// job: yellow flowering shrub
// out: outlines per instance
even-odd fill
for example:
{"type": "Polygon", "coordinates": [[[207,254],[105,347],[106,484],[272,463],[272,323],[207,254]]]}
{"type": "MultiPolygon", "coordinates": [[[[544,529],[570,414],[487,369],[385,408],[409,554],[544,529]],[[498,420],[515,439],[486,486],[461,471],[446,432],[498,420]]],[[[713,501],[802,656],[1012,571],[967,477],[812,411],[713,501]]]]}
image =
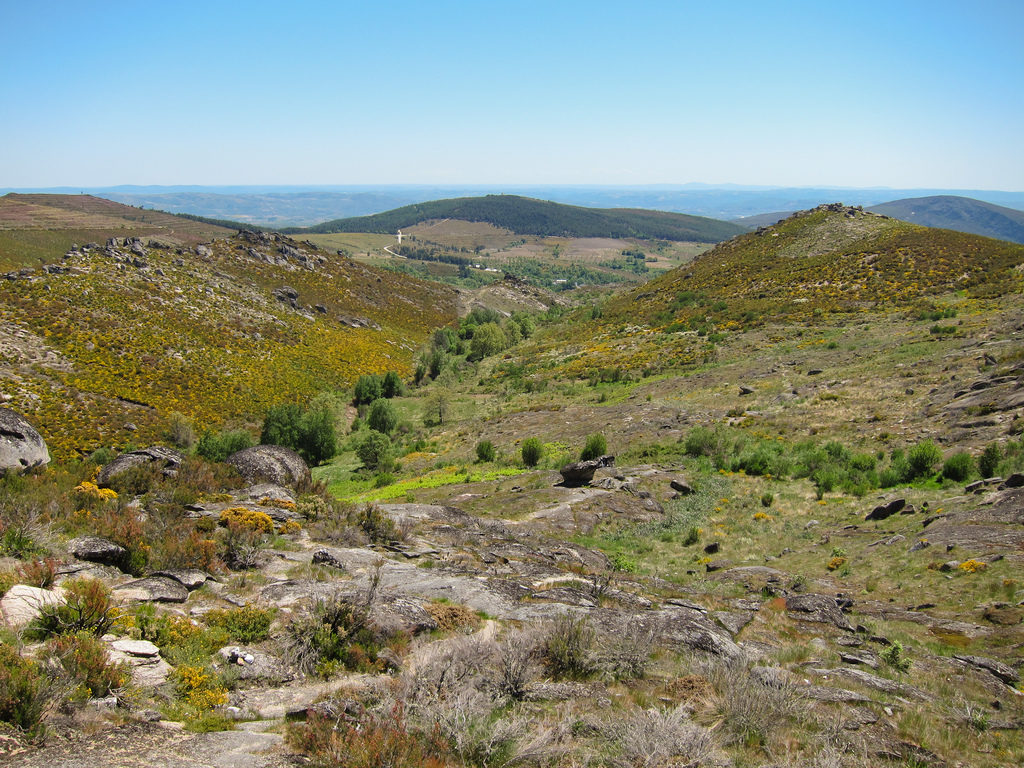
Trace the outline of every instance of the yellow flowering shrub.
{"type": "Polygon", "coordinates": [[[978,561],[972,558],[964,561],[959,564],[958,568],[965,573],[972,574],[986,569],[988,564],[982,561],[978,561]]]}
{"type": "Polygon", "coordinates": [[[226,704],[228,700],[227,690],[219,684],[216,677],[208,668],[195,665],[182,665],[174,670],[176,692],[185,702],[201,710],[205,710],[226,704]]]}
{"type": "Polygon", "coordinates": [[[257,510],[253,510],[243,507],[232,507],[221,511],[220,522],[225,525],[234,525],[260,532],[271,534],[276,530],[273,521],[266,513],[257,510]]]}
{"type": "Polygon", "coordinates": [[[827,565],[828,571],[834,571],[842,567],[846,562],[846,557],[836,556],[831,558],[827,565]]]}

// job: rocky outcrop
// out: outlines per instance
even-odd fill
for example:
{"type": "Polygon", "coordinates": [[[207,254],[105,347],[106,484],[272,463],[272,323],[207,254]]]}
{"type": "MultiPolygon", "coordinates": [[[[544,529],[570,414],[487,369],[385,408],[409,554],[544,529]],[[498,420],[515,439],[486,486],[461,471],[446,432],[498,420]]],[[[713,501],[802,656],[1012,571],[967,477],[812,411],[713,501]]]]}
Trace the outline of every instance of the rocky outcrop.
{"type": "Polygon", "coordinates": [[[886,503],[875,507],[865,518],[865,520],[884,520],[901,511],[906,505],[905,499],[901,498],[897,498],[886,503]]]}
{"type": "Polygon", "coordinates": [[[146,448],[122,454],[101,469],[95,482],[101,487],[108,487],[113,478],[135,467],[149,466],[158,471],[166,477],[172,477],[176,475],[184,456],[181,452],[161,446],[151,446],[146,448]]]}
{"type": "Polygon", "coordinates": [[[46,443],[36,429],[12,409],[0,408],[0,472],[11,469],[20,471],[48,464],[50,459],[46,443]]]}
{"type": "Polygon", "coordinates": [[[287,486],[293,486],[310,480],[309,468],[299,454],[285,447],[273,445],[260,445],[241,450],[228,457],[227,462],[232,466],[248,481],[253,483],[266,482],[287,486]]]}
{"type": "Polygon", "coordinates": [[[594,459],[575,462],[562,467],[559,471],[562,477],[563,485],[571,487],[577,487],[590,483],[598,469],[614,466],[614,456],[604,455],[594,459]]]}

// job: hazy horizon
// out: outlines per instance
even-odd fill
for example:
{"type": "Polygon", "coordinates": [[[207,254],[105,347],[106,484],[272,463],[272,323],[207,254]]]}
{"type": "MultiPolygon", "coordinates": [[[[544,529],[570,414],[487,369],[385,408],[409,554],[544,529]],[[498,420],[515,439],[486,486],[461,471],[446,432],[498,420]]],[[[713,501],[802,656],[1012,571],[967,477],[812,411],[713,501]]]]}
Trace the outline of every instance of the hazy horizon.
{"type": "Polygon", "coordinates": [[[1024,156],[1018,144],[1024,101],[1017,97],[1024,59],[1018,36],[1024,21],[1024,3],[993,1],[975,3],[868,0],[853,7],[816,2],[703,4],[658,1],[625,6],[612,2],[416,3],[403,0],[385,4],[253,1],[240,10],[234,3],[184,1],[171,7],[114,0],[100,5],[58,4],[56,8],[7,3],[0,38],[0,97],[6,108],[0,128],[0,188],[150,186],[682,186],[696,182],[715,187],[1013,190],[1024,188],[1024,156]]]}

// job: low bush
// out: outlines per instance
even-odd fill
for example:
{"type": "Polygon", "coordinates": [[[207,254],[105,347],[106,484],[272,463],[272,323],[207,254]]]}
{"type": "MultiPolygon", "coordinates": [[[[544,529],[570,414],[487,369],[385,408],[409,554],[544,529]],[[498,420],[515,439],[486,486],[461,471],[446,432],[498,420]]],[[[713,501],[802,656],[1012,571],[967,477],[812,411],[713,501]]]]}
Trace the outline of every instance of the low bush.
{"type": "Polygon", "coordinates": [[[286,742],[293,748],[306,755],[312,768],[441,768],[448,765],[449,747],[436,731],[428,733],[418,732],[408,727],[401,707],[397,706],[386,716],[367,715],[356,721],[347,719],[341,720],[312,715],[306,723],[290,725],[286,733],[286,742]]]}
{"type": "Polygon", "coordinates": [[[99,636],[108,632],[121,615],[121,610],[113,600],[110,589],[99,580],[87,578],[69,580],[63,584],[65,602],[44,606],[41,610],[40,615],[27,625],[25,632],[28,639],[41,640],[56,635],[86,632],[99,636]]]}
{"type": "Polygon", "coordinates": [[[17,565],[16,570],[20,583],[45,589],[53,586],[56,576],[57,562],[54,558],[50,557],[42,560],[34,560],[17,565]]]}
{"type": "Polygon", "coordinates": [[[490,440],[486,440],[479,442],[476,446],[476,453],[478,461],[482,463],[487,463],[495,461],[497,454],[495,447],[490,440]]]}
{"type": "Polygon", "coordinates": [[[86,633],[78,633],[73,635],[62,635],[51,638],[47,643],[43,651],[43,658],[55,661],[63,668],[64,673],[78,686],[72,696],[77,699],[100,698],[114,693],[126,685],[130,679],[128,663],[111,661],[106,645],[93,635],[86,633]]]}
{"type": "Polygon", "coordinates": [[[43,717],[64,699],[64,688],[45,673],[35,661],[23,657],[12,647],[0,641],[0,722],[8,723],[33,736],[40,734],[43,730],[43,717]]]}
{"type": "Polygon", "coordinates": [[[926,478],[934,472],[935,468],[942,460],[941,451],[932,439],[927,439],[912,447],[906,454],[906,468],[903,480],[909,482],[926,478]]]}
{"type": "Polygon", "coordinates": [[[237,429],[235,430],[223,430],[216,432],[209,430],[204,431],[200,437],[196,446],[196,454],[212,462],[224,462],[233,453],[255,445],[255,440],[247,430],[237,429]]]}
{"type": "Polygon", "coordinates": [[[978,468],[980,473],[983,478],[987,478],[995,476],[998,471],[999,465],[1003,458],[1003,453],[998,443],[990,443],[983,451],[981,456],[978,461],[978,468]]]}
{"type": "Polygon", "coordinates": [[[947,479],[958,482],[964,482],[974,475],[975,471],[975,462],[972,456],[966,451],[959,451],[950,456],[944,463],[942,469],[942,476],[947,479]]]}
{"type": "Polygon", "coordinates": [[[542,456],[543,451],[543,447],[539,438],[531,437],[523,441],[521,447],[521,457],[523,464],[527,467],[535,467],[539,462],[542,456]]]}
{"type": "Polygon", "coordinates": [[[722,730],[734,740],[747,745],[762,745],[789,722],[801,718],[806,711],[807,702],[795,685],[780,682],[768,685],[759,678],[752,676],[748,667],[740,662],[711,659],[701,665],[700,670],[710,683],[715,692],[713,704],[722,721],[722,730]]]}
{"type": "Polygon", "coordinates": [[[551,675],[559,679],[584,680],[593,677],[598,671],[594,651],[596,634],[585,617],[577,617],[570,615],[563,615],[556,619],[544,638],[541,645],[542,662],[551,675]]]}
{"type": "Polygon", "coordinates": [[[607,445],[605,437],[599,433],[588,436],[585,446],[580,455],[579,460],[583,461],[595,459],[607,453],[607,445]]]}
{"type": "Polygon", "coordinates": [[[222,610],[220,609],[209,611],[202,616],[203,620],[209,627],[218,627],[224,630],[232,640],[242,643],[250,643],[262,641],[268,637],[270,627],[276,612],[274,608],[261,608],[254,606],[246,606],[238,609],[222,610]]]}

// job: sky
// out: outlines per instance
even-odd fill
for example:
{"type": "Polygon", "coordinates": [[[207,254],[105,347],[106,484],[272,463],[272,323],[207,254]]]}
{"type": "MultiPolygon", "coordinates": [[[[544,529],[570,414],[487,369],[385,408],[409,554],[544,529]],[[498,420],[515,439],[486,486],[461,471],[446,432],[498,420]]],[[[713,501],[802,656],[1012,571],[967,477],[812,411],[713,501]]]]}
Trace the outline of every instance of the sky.
{"type": "Polygon", "coordinates": [[[0,187],[95,186],[126,184],[589,184],[632,185],[688,183],[1022,190],[1024,186],[1024,1],[860,0],[855,3],[815,2],[534,0],[273,2],[65,0],[43,3],[0,0],[0,187]]]}

